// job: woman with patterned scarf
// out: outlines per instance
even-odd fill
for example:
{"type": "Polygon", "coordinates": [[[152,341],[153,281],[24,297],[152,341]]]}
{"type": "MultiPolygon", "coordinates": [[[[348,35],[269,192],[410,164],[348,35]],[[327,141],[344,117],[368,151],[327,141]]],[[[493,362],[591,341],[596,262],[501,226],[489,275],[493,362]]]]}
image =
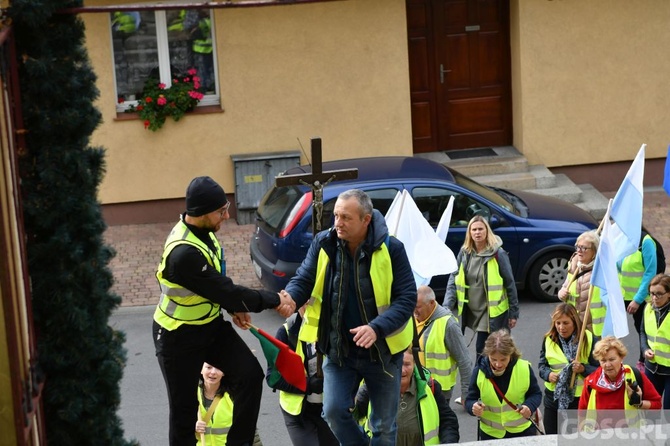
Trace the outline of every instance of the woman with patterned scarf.
{"type": "Polygon", "coordinates": [[[575,307],[566,303],[560,303],[551,315],[552,322],[550,330],[546,333],[542,344],[538,369],[540,378],[545,381],[544,402],[544,425],[546,434],[556,434],[558,423],[558,410],[577,409],[583,385],[584,378],[592,373],[599,366],[598,361],[593,357],[594,335],[586,329],[580,351],[577,352],[582,325],[575,307]],[[573,383],[573,373],[575,378],[573,383]]]}
{"type": "Polygon", "coordinates": [[[649,379],[643,374],[627,365],[622,364],[628,350],[621,341],[613,336],[607,336],[596,343],[593,353],[594,357],[599,360],[601,366],[585,379],[582,394],[579,401],[580,421],[580,430],[587,430],[598,429],[602,427],[623,427],[622,422],[629,426],[633,426],[643,417],[649,417],[642,410],[656,410],[661,409],[661,398],[649,379]],[[616,415],[620,419],[613,419],[616,415]]]}

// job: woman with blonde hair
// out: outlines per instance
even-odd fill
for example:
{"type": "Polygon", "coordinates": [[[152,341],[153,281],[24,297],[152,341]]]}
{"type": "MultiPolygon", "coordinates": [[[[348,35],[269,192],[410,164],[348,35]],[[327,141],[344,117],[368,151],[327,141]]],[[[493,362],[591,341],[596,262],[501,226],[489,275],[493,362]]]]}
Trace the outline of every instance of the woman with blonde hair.
{"type": "Polygon", "coordinates": [[[560,300],[576,307],[581,321],[586,324],[586,328],[597,336],[601,336],[605,318],[606,310],[600,298],[600,289],[594,286],[591,292],[591,301],[589,307],[589,314],[586,313],[588,299],[591,286],[590,281],[593,266],[599,245],[600,238],[596,231],[592,230],[582,233],[577,239],[575,245],[575,252],[570,260],[566,279],[558,294],[560,300]]]}
{"type": "Polygon", "coordinates": [[[477,355],[481,354],[488,334],[502,328],[510,329],[515,327],[519,314],[517,292],[513,273],[507,252],[502,247],[502,240],[494,234],[486,219],[481,216],[475,216],[469,221],[464,243],[457,256],[458,272],[450,275],[443,305],[450,309],[460,317],[462,330],[467,326],[477,334],[476,349],[477,355]]]}
{"type": "Polygon", "coordinates": [[[558,427],[558,410],[577,409],[582,390],[584,378],[594,371],[599,365],[593,356],[594,336],[589,330],[585,331],[581,347],[578,352],[579,338],[582,326],[578,313],[574,306],[564,303],[560,303],[551,314],[551,329],[546,333],[542,344],[538,369],[539,376],[545,381],[544,400],[544,425],[546,434],[556,434],[558,427]]]}
{"type": "Polygon", "coordinates": [[[531,364],[522,358],[509,331],[502,329],[492,333],[485,342],[483,353],[479,358],[472,374],[468,393],[465,403],[465,408],[470,414],[480,418],[478,433],[478,439],[485,440],[535,435],[537,431],[530,419],[542,402],[542,393],[538,385],[531,364]]]}

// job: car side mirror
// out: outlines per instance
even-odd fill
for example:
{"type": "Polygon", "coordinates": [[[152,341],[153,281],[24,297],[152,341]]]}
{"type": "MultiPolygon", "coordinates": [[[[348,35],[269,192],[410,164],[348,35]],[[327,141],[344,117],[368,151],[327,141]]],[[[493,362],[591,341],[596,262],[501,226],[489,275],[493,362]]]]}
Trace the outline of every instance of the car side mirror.
{"type": "Polygon", "coordinates": [[[489,217],[489,224],[492,229],[495,229],[501,226],[503,222],[499,216],[495,214],[494,214],[489,217]]]}

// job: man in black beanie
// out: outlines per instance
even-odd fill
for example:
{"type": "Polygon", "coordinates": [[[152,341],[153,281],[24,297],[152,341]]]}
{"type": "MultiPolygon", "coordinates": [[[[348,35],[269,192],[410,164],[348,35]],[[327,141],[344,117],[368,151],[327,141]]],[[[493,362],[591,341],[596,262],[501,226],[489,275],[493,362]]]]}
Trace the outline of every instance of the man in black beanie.
{"type": "Polygon", "coordinates": [[[226,310],[239,328],[247,328],[250,321],[249,312],[260,312],[271,307],[284,314],[295,311],[295,305],[292,300],[264,290],[255,290],[236,285],[226,275],[223,251],[215,235],[228,215],[229,203],[222,187],[208,176],[193,178],[186,191],[186,211],[168,236],[156,275],[160,284],[161,296],[154,314],[153,335],[157,358],[167,387],[170,408],[169,439],[172,446],[192,445],[196,444],[195,429],[198,408],[197,391],[201,368],[206,362],[223,371],[234,403],[232,425],[227,437],[227,445],[252,445],[260,406],[264,373],[256,358],[229,322],[224,319],[221,310],[226,310]]]}

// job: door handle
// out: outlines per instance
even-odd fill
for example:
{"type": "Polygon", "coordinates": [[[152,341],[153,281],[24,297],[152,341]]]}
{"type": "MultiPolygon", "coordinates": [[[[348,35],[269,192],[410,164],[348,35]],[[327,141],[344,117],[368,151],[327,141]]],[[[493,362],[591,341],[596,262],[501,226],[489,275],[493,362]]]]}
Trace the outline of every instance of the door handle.
{"type": "Polygon", "coordinates": [[[447,73],[451,72],[453,70],[445,70],[443,64],[440,64],[440,83],[443,84],[444,84],[444,74],[447,73]]]}

